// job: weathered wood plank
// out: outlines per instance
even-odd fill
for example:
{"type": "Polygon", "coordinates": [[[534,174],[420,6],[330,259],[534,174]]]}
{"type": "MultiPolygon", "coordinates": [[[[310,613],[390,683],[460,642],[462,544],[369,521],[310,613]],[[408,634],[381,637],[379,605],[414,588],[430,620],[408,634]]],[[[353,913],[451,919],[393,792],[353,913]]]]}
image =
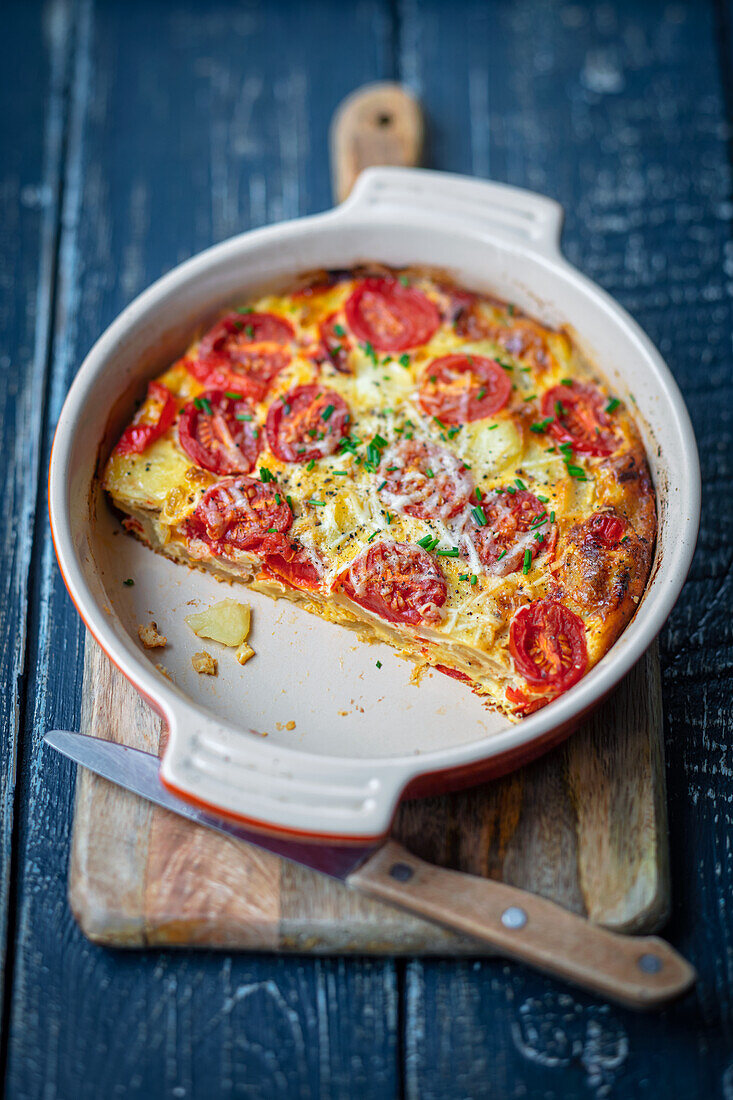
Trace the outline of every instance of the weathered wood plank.
{"type": "Polygon", "coordinates": [[[731,474],[731,301],[723,263],[731,244],[730,171],[714,4],[638,4],[623,0],[598,6],[560,3],[463,4],[459,12],[432,0],[400,3],[402,73],[425,101],[432,120],[432,146],[436,165],[536,188],[560,199],[568,213],[563,246],[569,257],[624,303],[658,343],[685,392],[700,444],[704,482],[703,525],[690,580],[661,638],[674,904],[668,935],[701,971],[698,995],[659,1017],[634,1017],[561,992],[535,976],[497,963],[410,963],[404,998],[407,1096],[416,1097],[542,1095],[548,1097],[665,1094],[695,1097],[722,1094],[732,1081],[731,922],[727,904],[733,871],[729,841],[733,812],[733,769],[726,731],[731,726],[730,676],[733,660],[730,618],[733,507],[726,487],[731,474]],[[466,119],[471,139],[467,142],[455,119],[466,119]]]}
{"type": "MultiPolygon", "coordinates": [[[[353,12],[348,5],[191,4],[186,0],[99,4],[79,0],[75,7],[75,38],[55,335],[45,454],[68,383],[90,344],[136,291],[187,255],[234,231],[269,220],[322,208],[329,204],[327,125],[334,106],[356,82],[391,76],[388,5],[369,0],[353,12]]],[[[395,967],[388,962],[293,961],[187,953],[126,956],[91,946],[76,928],[65,899],[73,769],[41,747],[42,732],[52,726],[79,728],[83,630],[58,578],[43,515],[38,516],[33,576],[28,677],[30,703],[23,730],[21,873],[18,885],[18,932],[6,1088],[11,1096],[126,1096],[385,1097],[397,1092],[397,989],[395,967]]]]}
{"type": "Polygon", "coordinates": [[[29,577],[38,494],[44,391],[48,363],[51,307],[55,280],[55,245],[58,226],[60,177],[65,116],[69,32],[67,4],[60,2],[44,11],[37,5],[12,5],[3,18],[4,63],[0,69],[0,146],[4,152],[0,169],[0,285],[3,291],[0,308],[0,451],[5,457],[3,477],[3,508],[0,517],[0,605],[4,619],[0,644],[0,678],[4,686],[0,707],[3,735],[0,745],[0,996],[4,982],[15,794],[17,740],[24,701],[29,577]],[[27,43],[34,42],[38,47],[29,53],[27,43]]]}

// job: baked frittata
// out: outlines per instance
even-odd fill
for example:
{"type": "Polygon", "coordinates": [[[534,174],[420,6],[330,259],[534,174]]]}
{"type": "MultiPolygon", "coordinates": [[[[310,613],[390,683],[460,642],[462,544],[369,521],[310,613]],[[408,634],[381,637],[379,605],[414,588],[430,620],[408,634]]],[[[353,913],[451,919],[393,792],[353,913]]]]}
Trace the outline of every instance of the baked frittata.
{"type": "Polygon", "coordinates": [[[550,330],[506,303],[459,288],[438,272],[373,268],[315,274],[285,293],[262,297],[228,312],[148,387],[147,396],[106,462],[102,484],[123,516],[126,529],[163,554],[300,605],[371,640],[387,641],[420,665],[431,665],[464,680],[501,711],[517,717],[532,712],[571,687],[605,654],[631,617],[648,580],[656,532],[655,498],[647,461],[632,414],[590,367],[566,333],[550,330]]]}

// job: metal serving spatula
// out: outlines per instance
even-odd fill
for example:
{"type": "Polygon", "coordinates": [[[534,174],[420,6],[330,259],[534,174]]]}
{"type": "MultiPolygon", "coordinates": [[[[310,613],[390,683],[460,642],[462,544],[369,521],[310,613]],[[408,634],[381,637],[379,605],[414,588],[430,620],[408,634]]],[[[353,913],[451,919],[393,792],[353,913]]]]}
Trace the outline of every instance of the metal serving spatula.
{"type": "Polygon", "coordinates": [[[424,862],[387,837],[370,845],[302,842],[244,828],[236,822],[213,816],[172,795],[159,781],[159,759],[152,754],[74,732],[52,731],[44,738],[50,746],[99,775],[148,800],[193,821],[340,880],[346,886],[487,943],[499,953],[633,1008],[656,1008],[689,990],[696,980],[695,969],[666,942],[656,937],[634,937],[611,932],[538,896],[498,882],[448,870],[424,862]]]}

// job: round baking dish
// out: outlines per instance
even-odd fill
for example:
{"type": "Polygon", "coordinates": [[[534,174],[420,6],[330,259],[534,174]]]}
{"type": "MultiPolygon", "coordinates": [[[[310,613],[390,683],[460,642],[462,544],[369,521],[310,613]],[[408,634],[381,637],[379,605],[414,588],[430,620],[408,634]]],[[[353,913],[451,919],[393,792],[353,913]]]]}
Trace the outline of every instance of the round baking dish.
{"type": "MultiPolygon", "coordinates": [[[[423,170],[381,168],[364,171],[348,201],[330,212],[242,234],[187,261],[140,295],[99,339],[80,368],[60,416],[51,459],[49,497],[53,537],[63,578],[84,622],[111,659],[164,718],[170,733],[161,764],[161,780],[183,797],[260,828],[311,837],[360,841],[386,833],[399,798],[477,782],[520,765],[563,738],[607,695],[656,637],[682,588],[694,550],[700,508],[700,473],[695,440],[683,400],[665,363],[636,323],[607,295],[566,262],[558,249],[563,210],[552,200],[511,187],[423,170]],[[194,693],[165,679],[140,649],[128,616],[112,591],[99,532],[105,507],[94,482],[97,469],[150,377],[187,346],[192,331],[220,310],[254,292],[286,286],[299,272],[319,268],[344,268],[366,261],[441,267],[466,287],[493,293],[552,325],[572,323],[576,340],[621,397],[634,400],[657,491],[659,518],[658,542],[650,580],[634,619],[602,661],[570,691],[542,710],[514,724],[498,719],[492,728],[467,714],[465,736],[433,736],[423,751],[366,734],[358,756],[335,750],[335,743],[348,744],[348,724],[336,742],[327,730],[292,744],[263,737],[247,716],[247,681],[242,679],[240,711],[217,711],[194,693]]],[[[447,680],[442,706],[459,717],[466,688],[447,680]]],[[[291,657],[303,662],[303,675],[314,666],[312,651],[291,657]]],[[[328,681],[328,660],[318,659],[318,676],[328,681]]],[[[189,574],[172,565],[179,588],[189,574]]],[[[400,707],[402,696],[394,692],[384,705],[400,707]]],[[[348,658],[336,672],[349,678],[348,658]]],[[[410,720],[398,712],[396,724],[403,728],[410,720]]]]}

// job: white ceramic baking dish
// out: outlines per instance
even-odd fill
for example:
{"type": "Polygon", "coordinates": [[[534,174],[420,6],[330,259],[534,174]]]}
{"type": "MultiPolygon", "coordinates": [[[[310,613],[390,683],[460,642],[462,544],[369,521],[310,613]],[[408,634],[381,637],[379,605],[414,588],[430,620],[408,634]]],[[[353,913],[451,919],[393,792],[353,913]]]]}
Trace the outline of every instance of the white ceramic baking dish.
{"type": "Polygon", "coordinates": [[[79,370],[60,416],[51,461],[49,495],[53,536],[63,577],[83,620],[109,656],[165,719],[170,733],[161,766],[161,779],[180,795],[259,827],[307,836],[362,840],[386,832],[401,794],[419,794],[475,782],[516,767],[564,737],[621,679],[657,635],[680,592],[693,554],[699,518],[700,478],[695,439],[681,395],[664,361],[638,326],[611,298],[567,263],[558,250],[563,211],[555,201],[515,188],[424,170],[383,168],[364,171],[348,201],[330,212],[242,234],[191,259],[155,283],[129,306],[96,343],[79,370]],[[433,673],[418,688],[409,683],[410,666],[386,649],[355,643],[348,632],[280,602],[241,591],[254,606],[256,659],[243,668],[223,654],[215,681],[190,670],[193,638],[181,621],[188,606],[228,594],[210,577],[175,566],[121,534],[95,483],[95,475],[149,378],[186,347],[193,331],[223,308],[257,291],[287,285],[300,271],[347,266],[369,260],[393,265],[420,264],[444,268],[467,287],[492,292],[552,325],[572,324],[577,339],[620,397],[635,401],[658,495],[660,532],[651,579],[634,619],[604,659],[566,695],[516,724],[487,711],[463,685],[433,673]],[[166,679],[139,645],[135,625],[153,617],[170,639],[161,659],[175,682],[166,679]]]}

